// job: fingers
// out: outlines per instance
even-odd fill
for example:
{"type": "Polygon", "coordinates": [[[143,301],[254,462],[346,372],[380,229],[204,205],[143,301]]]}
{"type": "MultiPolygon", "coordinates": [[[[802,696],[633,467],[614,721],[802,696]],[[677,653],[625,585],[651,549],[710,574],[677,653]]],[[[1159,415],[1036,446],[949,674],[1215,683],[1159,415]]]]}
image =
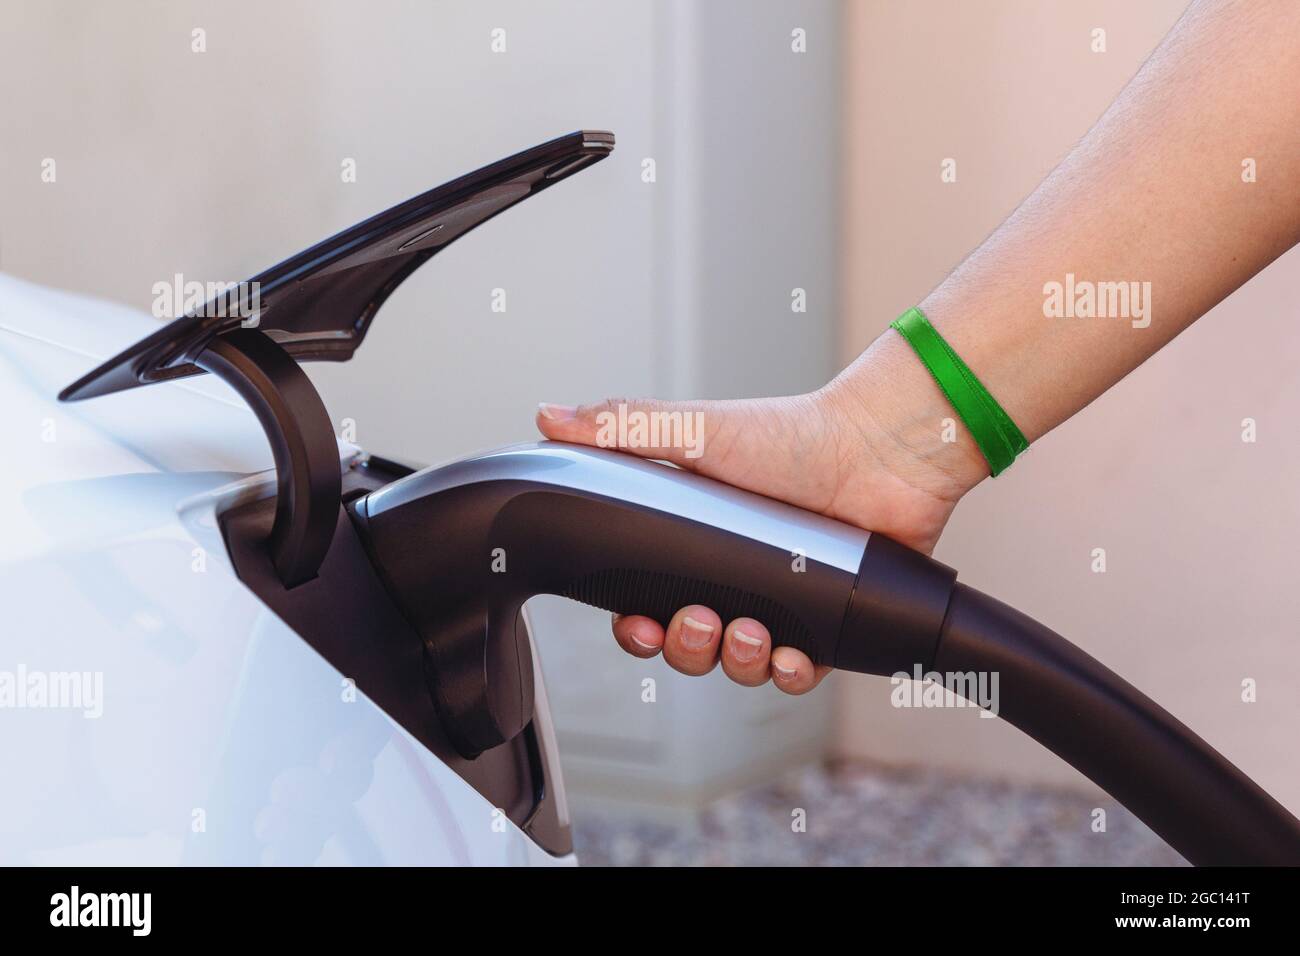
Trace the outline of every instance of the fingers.
{"type": "Polygon", "coordinates": [[[771,669],[774,684],[783,692],[793,695],[803,694],[813,689],[832,668],[824,666],[814,666],[806,654],[791,647],[779,647],[771,655],[771,669]]]}
{"type": "Polygon", "coordinates": [[[632,655],[644,659],[656,656],[662,649],[665,635],[662,627],[651,618],[637,615],[615,615],[613,619],[613,632],[617,642],[623,650],[632,655]]]}
{"type": "Polygon", "coordinates": [[[721,621],[713,610],[695,605],[683,608],[674,616],[666,630],[651,618],[637,615],[615,615],[613,622],[613,632],[619,647],[634,656],[645,659],[662,652],[667,663],[676,670],[687,675],[700,676],[708,673],[716,666],[722,633],[721,621]]]}
{"type": "Polygon", "coordinates": [[[687,467],[697,463],[704,446],[705,402],[672,402],[649,400],[610,399],[580,407],[544,402],[539,404],[534,422],[544,436],[550,439],[616,449],[649,458],[669,461],[687,467]]]}
{"type": "Polygon", "coordinates": [[[721,659],[724,672],[736,683],[750,687],[762,685],[769,679],[771,644],[769,632],[761,623],[749,618],[740,618],[730,622],[725,631],[721,651],[721,659]]]}
{"type": "Polygon", "coordinates": [[[770,632],[759,622],[750,618],[737,618],[724,628],[718,615],[710,609],[697,605],[682,608],[674,617],[666,630],[651,618],[637,615],[614,616],[613,630],[616,641],[623,650],[639,658],[648,659],[662,652],[667,663],[677,671],[692,676],[701,676],[710,672],[721,662],[723,670],[732,681],[744,686],[759,686],[771,679],[777,688],[787,694],[800,695],[814,689],[832,668],[814,665],[805,653],[790,647],[772,649],[770,632]]]}
{"type": "Polygon", "coordinates": [[[664,660],[675,670],[691,676],[701,676],[710,672],[718,663],[718,650],[722,634],[722,623],[717,614],[710,609],[697,605],[690,605],[679,610],[669,623],[663,648],[664,660]]]}

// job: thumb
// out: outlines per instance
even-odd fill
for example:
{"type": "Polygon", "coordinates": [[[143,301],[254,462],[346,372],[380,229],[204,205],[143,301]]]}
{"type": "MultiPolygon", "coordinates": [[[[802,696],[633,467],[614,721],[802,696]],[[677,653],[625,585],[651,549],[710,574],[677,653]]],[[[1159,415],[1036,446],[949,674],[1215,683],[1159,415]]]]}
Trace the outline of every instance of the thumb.
{"type": "Polygon", "coordinates": [[[705,449],[706,425],[715,403],[699,401],[673,402],[642,399],[608,399],[602,402],[575,407],[550,403],[539,404],[535,422],[543,435],[550,439],[626,451],[643,457],[670,461],[681,466],[691,468],[697,465],[705,449]]]}

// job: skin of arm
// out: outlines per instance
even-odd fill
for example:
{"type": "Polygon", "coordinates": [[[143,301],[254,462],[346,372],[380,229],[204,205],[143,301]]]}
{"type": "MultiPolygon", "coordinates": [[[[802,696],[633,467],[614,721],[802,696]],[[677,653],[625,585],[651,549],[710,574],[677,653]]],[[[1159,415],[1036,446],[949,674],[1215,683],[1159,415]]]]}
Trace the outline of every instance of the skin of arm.
{"type": "MultiPolygon", "coordinates": [[[[1196,0],[1100,119],[1027,199],[919,305],[922,310],[1032,442],[1085,407],[1300,239],[1300,3],[1295,0],[1196,0]],[[1130,282],[1151,290],[1141,318],[1054,318],[1046,309],[1048,283],[1066,283],[1068,274],[1088,283],[1130,282]],[[1242,181],[1244,159],[1256,161],[1257,181],[1242,181]]],[[[809,395],[722,402],[666,402],[618,399],[578,407],[542,404],[536,424],[548,438],[598,445],[598,416],[621,405],[640,411],[702,412],[706,453],[694,459],[671,447],[633,450],[874,531],[929,553],[957,502],[990,472],[964,425],[954,441],[943,439],[943,422],[955,413],[907,342],[889,329],[827,386],[809,395]]],[[[679,672],[702,675],[718,665],[738,684],[774,683],[789,694],[809,691],[827,672],[793,648],[772,648],[767,628],[750,618],[723,623],[712,610],[696,605],[680,610],[666,629],[647,617],[616,618],[614,634],[622,649],[643,659],[660,653],[679,672]]]]}

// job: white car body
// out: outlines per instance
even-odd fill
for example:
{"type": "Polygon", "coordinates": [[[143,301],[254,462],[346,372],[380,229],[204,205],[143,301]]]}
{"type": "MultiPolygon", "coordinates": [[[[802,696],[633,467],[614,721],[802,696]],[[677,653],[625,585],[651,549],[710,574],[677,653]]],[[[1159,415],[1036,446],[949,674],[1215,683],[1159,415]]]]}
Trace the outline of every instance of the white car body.
{"type": "MultiPolygon", "coordinates": [[[[570,864],[574,856],[549,854],[368,698],[259,601],[234,573],[215,518],[222,508],[268,492],[274,481],[270,450],[256,418],[227,386],[209,376],[131,390],[72,405],[57,402],[58,389],[158,326],[147,314],[0,276],[0,404],[9,423],[0,500],[0,737],[7,779],[0,789],[0,862],[10,864],[121,865],[146,864],[570,864]]],[[[550,734],[544,694],[538,700],[539,731],[550,734]]],[[[554,793],[562,824],[568,827],[562,792],[554,793]]],[[[361,451],[339,444],[345,463],[361,451]]],[[[558,771],[551,765],[552,791],[560,789],[558,771]]]]}

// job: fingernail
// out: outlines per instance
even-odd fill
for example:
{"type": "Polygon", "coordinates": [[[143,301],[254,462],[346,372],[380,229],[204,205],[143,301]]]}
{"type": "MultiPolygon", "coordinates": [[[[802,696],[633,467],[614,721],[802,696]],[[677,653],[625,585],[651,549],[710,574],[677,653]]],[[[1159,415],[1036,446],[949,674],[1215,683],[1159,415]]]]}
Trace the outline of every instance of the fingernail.
{"type": "Polygon", "coordinates": [[[681,632],[681,638],[683,645],[692,650],[705,648],[709,643],[714,631],[714,627],[699,621],[687,615],[683,621],[683,626],[681,632]]]}
{"type": "Polygon", "coordinates": [[[658,645],[650,644],[638,638],[637,634],[634,632],[629,636],[632,643],[638,647],[648,652],[652,652],[657,653],[660,649],[658,645]]]}
{"type": "Polygon", "coordinates": [[[577,408],[573,406],[563,405],[543,402],[538,404],[538,410],[543,417],[554,421],[570,420],[576,417],[577,408]]]}
{"type": "Polygon", "coordinates": [[[752,661],[757,655],[763,645],[763,641],[737,628],[733,632],[733,656],[742,663],[752,661]]]}
{"type": "Polygon", "coordinates": [[[781,681],[787,683],[792,680],[797,676],[797,668],[786,668],[774,663],[773,668],[776,678],[781,681]]]}

